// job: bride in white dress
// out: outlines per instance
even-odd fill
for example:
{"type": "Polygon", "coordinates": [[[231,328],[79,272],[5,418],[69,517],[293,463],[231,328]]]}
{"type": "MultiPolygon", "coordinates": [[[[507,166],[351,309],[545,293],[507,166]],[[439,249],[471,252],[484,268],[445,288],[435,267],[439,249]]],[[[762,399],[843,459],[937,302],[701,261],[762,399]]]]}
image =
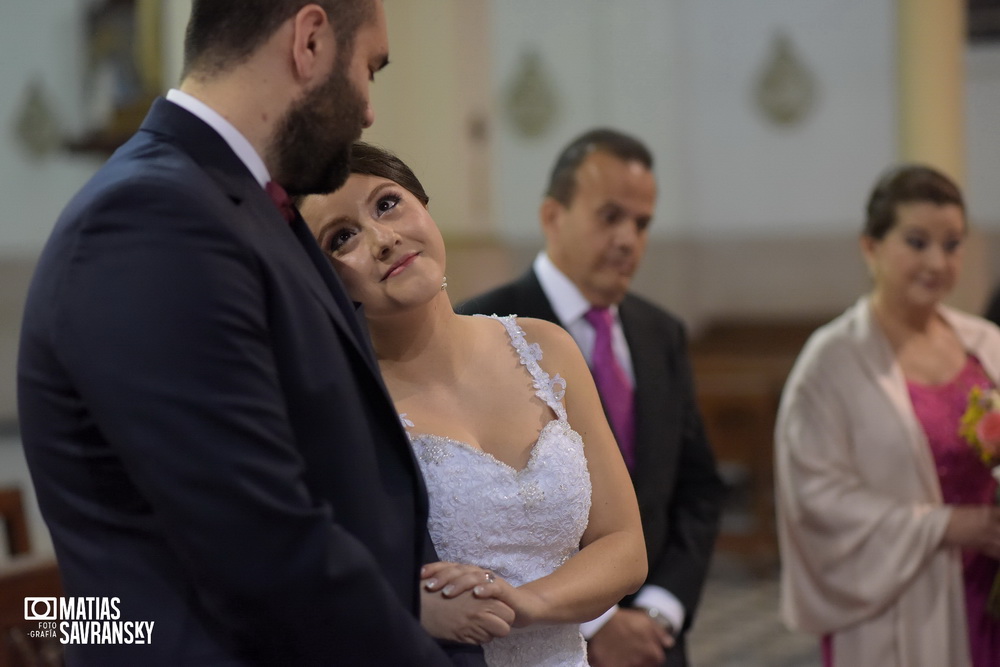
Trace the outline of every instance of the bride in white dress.
{"type": "MultiPolygon", "coordinates": [[[[429,532],[442,562],[424,567],[424,608],[441,609],[441,597],[456,598],[474,586],[475,598],[500,600],[514,610],[514,631],[485,645],[488,666],[560,667],[586,665],[586,648],[577,624],[595,618],[641,585],[646,573],[644,545],[634,490],[599,401],[590,373],[572,338],[556,325],[539,320],[510,317],[470,317],[455,315],[445,289],[445,253],[443,239],[428,211],[426,194],[409,168],[390,153],[359,143],[352,159],[352,175],[341,189],[330,195],[306,197],[301,212],[355,301],[362,303],[380,368],[426,480],[430,504],[429,532]]],[[[473,630],[452,628],[459,636],[488,640],[481,625],[473,630]]]]}

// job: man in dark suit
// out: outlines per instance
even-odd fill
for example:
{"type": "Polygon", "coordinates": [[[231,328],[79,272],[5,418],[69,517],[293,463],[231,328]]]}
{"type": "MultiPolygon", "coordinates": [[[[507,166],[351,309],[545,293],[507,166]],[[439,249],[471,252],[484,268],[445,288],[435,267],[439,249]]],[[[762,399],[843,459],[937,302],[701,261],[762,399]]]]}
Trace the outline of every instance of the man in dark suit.
{"type": "MultiPolygon", "coordinates": [[[[25,309],[18,370],[20,428],[39,503],[52,534],[66,597],[111,599],[118,623],[153,622],[144,645],[71,644],[65,647],[69,665],[444,665],[452,662],[420,625],[419,565],[428,557],[425,489],[354,308],[280,184],[293,194],[330,191],[344,182],[350,145],[373,120],[367,84],[387,61],[386,23],[381,0],[195,0],[185,46],[185,77],[179,89],[156,101],[141,128],[68,204],[40,258],[25,309]]],[[[99,606],[65,620],[110,621],[99,606]]]]}
{"type": "Polygon", "coordinates": [[[547,246],[524,276],[460,305],[461,313],[512,314],[545,319],[562,325],[573,335],[591,366],[611,424],[630,469],[640,506],[649,560],[649,576],[642,590],[582,629],[589,640],[589,658],[593,666],[685,664],[684,632],[690,627],[701,592],[717,532],[723,489],[696,405],[683,325],[677,318],[627,290],[642,257],[657,198],[651,153],[641,142],[613,130],[589,131],[571,142],[557,159],[539,215],[547,246]],[[602,375],[619,376],[622,385],[607,390],[602,375]],[[609,323],[605,332],[599,330],[601,316],[609,323]],[[609,351],[602,361],[601,342],[609,351]],[[632,401],[620,408],[623,395],[632,401]]]}

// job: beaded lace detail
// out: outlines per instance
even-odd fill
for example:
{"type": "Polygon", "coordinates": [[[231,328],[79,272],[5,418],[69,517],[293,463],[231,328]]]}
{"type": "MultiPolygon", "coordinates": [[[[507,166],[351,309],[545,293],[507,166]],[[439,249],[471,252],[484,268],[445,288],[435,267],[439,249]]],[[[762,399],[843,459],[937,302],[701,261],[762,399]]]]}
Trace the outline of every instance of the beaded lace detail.
{"type": "Polygon", "coordinates": [[[536,396],[546,403],[556,414],[559,419],[565,421],[567,417],[562,401],[565,394],[566,382],[558,373],[552,379],[540,366],[538,362],[542,359],[543,353],[538,343],[529,344],[526,340],[524,332],[516,322],[515,316],[495,317],[506,329],[511,340],[511,344],[518,352],[521,364],[526,367],[533,380],[533,385],[536,390],[536,396]]]}
{"type": "MultiPolygon", "coordinates": [[[[587,525],[591,502],[591,483],[580,435],[570,427],[562,401],[567,383],[557,374],[553,379],[539,366],[543,354],[538,344],[529,344],[514,317],[495,317],[506,329],[521,362],[531,377],[537,394],[556,414],[541,430],[525,466],[519,471],[477,448],[455,439],[429,434],[408,435],[426,481],[430,502],[428,529],[441,560],[481,565],[517,586],[550,574],[578,551],[580,540],[587,525]]],[[[485,645],[487,664],[491,667],[570,667],[587,665],[585,645],[576,624],[562,624],[515,629],[508,636],[485,645]]],[[[401,415],[405,424],[413,429],[413,422],[401,415]]]]}

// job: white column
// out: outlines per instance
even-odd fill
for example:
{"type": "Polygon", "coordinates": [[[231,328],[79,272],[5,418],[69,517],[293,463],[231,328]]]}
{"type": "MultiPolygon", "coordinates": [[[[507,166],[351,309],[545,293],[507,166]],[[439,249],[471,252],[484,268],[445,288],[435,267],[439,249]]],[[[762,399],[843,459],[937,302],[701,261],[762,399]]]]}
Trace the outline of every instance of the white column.
{"type": "MultiPolygon", "coordinates": [[[[898,155],[900,160],[926,163],[945,172],[964,187],[966,171],[965,99],[966,5],[965,0],[897,0],[898,24],[898,155]]],[[[966,246],[962,280],[950,301],[959,307],[978,314],[990,290],[990,273],[987,269],[987,251],[983,236],[974,229],[966,246]]]]}

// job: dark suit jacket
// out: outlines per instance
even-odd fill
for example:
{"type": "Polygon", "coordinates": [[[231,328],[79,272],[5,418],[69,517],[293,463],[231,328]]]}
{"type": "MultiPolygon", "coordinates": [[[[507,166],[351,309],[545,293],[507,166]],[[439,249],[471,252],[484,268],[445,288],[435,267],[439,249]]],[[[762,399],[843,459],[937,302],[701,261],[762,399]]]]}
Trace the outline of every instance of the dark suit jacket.
{"type": "Polygon", "coordinates": [[[983,315],[983,317],[1000,326],[1000,286],[998,286],[991,295],[989,302],[983,315]]]}
{"type": "Polygon", "coordinates": [[[52,535],[67,596],[119,596],[122,620],[155,621],[151,644],[143,646],[66,646],[70,665],[443,665],[448,658],[418,625],[418,568],[425,550],[426,491],[367,342],[341,286],[301,220],[287,224],[254,178],[216,132],[177,105],[159,99],[136,135],[119,150],[65,208],[38,263],[25,310],[18,368],[20,427],[39,502],[52,535]]]}
{"type": "MultiPolygon", "coordinates": [[[[635,462],[632,478],[640,508],[649,564],[648,582],[670,591],[686,607],[685,629],[692,623],[706,575],[717,532],[724,491],[697,409],[683,324],[678,319],[647,301],[629,293],[618,309],[631,354],[636,379],[635,396],[636,423],[635,462]]],[[[459,305],[460,313],[509,314],[544,319],[561,325],[534,272],[530,270],[519,279],[459,305]]],[[[622,602],[630,606],[632,596],[622,602]]]]}

